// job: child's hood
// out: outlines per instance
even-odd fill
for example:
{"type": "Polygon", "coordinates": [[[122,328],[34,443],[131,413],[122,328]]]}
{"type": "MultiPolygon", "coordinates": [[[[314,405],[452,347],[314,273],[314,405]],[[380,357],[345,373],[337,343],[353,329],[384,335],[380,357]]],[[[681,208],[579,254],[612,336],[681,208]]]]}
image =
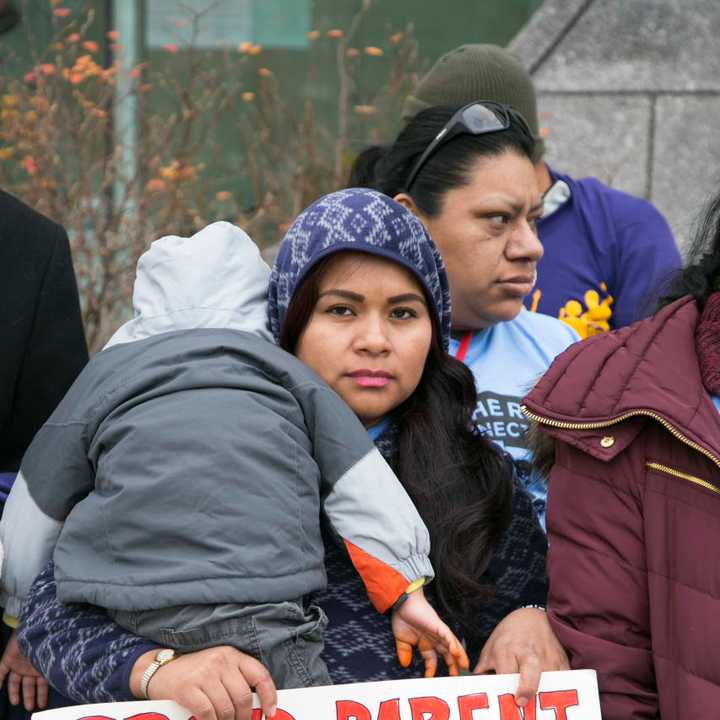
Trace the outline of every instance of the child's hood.
{"type": "Polygon", "coordinates": [[[257,246],[244,231],[228,222],[215,222],[189,237],[168,236],[157,239],[139,259],[133,293],[134,318],[119,328],[103,349],[117,344],[141,340],[160,333],[201,328],[235,329],[254,333],[271,341],[267,325],[267,291],[270,269],[261,257],[257,246]]]}

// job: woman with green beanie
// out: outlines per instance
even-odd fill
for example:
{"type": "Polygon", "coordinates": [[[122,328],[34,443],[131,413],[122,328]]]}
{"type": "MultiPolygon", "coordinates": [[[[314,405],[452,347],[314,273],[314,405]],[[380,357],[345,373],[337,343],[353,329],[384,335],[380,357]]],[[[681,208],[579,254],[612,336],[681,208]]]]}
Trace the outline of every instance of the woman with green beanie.
{"type": "Polygon", "coordinates": [[[482,99],[512,106],[523,116],[536,142],[532,158],[544,208],[536,227],[545,252],[537,267],[537,282],[525,298],[526,308],[566,321],[584,337],[625,326],[652,312],[660,287],[682,264],[668,224],[659,212],[647,201],[616,190],[592,177],[577,179],[552,169],[544,160],[545,142],[538,120],[536,94],[531,76],[516,56],[506,49],[491,44],[466,44],[451,50],[440,58],[406,100],[403,109],[403,120],[408,123],[420,112],[434,106],[460,106],[482,99]]]}

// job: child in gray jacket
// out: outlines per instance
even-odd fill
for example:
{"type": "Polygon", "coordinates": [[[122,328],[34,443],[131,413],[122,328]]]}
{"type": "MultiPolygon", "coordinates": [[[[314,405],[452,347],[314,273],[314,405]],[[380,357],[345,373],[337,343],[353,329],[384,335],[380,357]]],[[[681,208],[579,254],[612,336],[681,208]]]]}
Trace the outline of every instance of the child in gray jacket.
{"type": "Polygon", "coordinates": [[[139,261],[133,299],[136,314],[90,362],[32,443],[5,508],[0,533],[7,554],[3,582],[5,611],[18,616],[20,600],[54,551],[58,596],[63,602],[84,602],[104,607],[123,626],[168,647],[143,677],[143,693],[157,667],[174,656],[169,650],[188,651],[229,643],[262,660],[281,689],[330,683],[321,655],[324,614],[305,598],[325,585],[320,519],[321,506],[334,533],[345,543],[378,612],[394,611],[445,656],[453,672],[468,662],[461,645],[423,597],[421,585],[432,576],[428,533],[413,504],[352,411],[312,370],[271,342],[266,326],[266,295],[269,270],[249,236],[229,223],[214,223],[190,238],[169,236],[156,241],[139,261]]]}

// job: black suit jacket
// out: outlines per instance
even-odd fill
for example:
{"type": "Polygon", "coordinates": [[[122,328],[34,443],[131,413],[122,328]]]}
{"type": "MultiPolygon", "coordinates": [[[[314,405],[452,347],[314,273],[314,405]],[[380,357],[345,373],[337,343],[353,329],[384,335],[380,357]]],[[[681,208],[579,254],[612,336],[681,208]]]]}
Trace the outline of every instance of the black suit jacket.
{"type": "Polygon", "coordinates": [[[63,228],[5,192],[0,191],[0,472],[16,471],[33,436],[49,416],[89,359],[81,318],[78,294],[67,234],[63,228]]]}

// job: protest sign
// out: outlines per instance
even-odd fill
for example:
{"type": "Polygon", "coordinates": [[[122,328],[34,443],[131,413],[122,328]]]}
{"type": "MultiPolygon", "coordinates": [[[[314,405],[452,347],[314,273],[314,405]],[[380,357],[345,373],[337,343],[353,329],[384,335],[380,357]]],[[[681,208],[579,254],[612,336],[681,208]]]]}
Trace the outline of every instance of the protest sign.
{"type": "MultiPolygon", "coordinates": [[[[276,720],[601,720],[598,692],[595,672],[590,670],[543,673],[539,690],[534,703],[523,710],[516,708],[513,695],[518,686],[518,675],[472,675],[453,678],[420,679],[339,685],[279,691],[276,720]]],[[[173,702],[165,701],[144,701],[87,705],[34,713],[33,720],[189,720],[190,713],[173,702]]],[[[262,711],[255,709],[251,720],[262,720],[262,711]]]]}

